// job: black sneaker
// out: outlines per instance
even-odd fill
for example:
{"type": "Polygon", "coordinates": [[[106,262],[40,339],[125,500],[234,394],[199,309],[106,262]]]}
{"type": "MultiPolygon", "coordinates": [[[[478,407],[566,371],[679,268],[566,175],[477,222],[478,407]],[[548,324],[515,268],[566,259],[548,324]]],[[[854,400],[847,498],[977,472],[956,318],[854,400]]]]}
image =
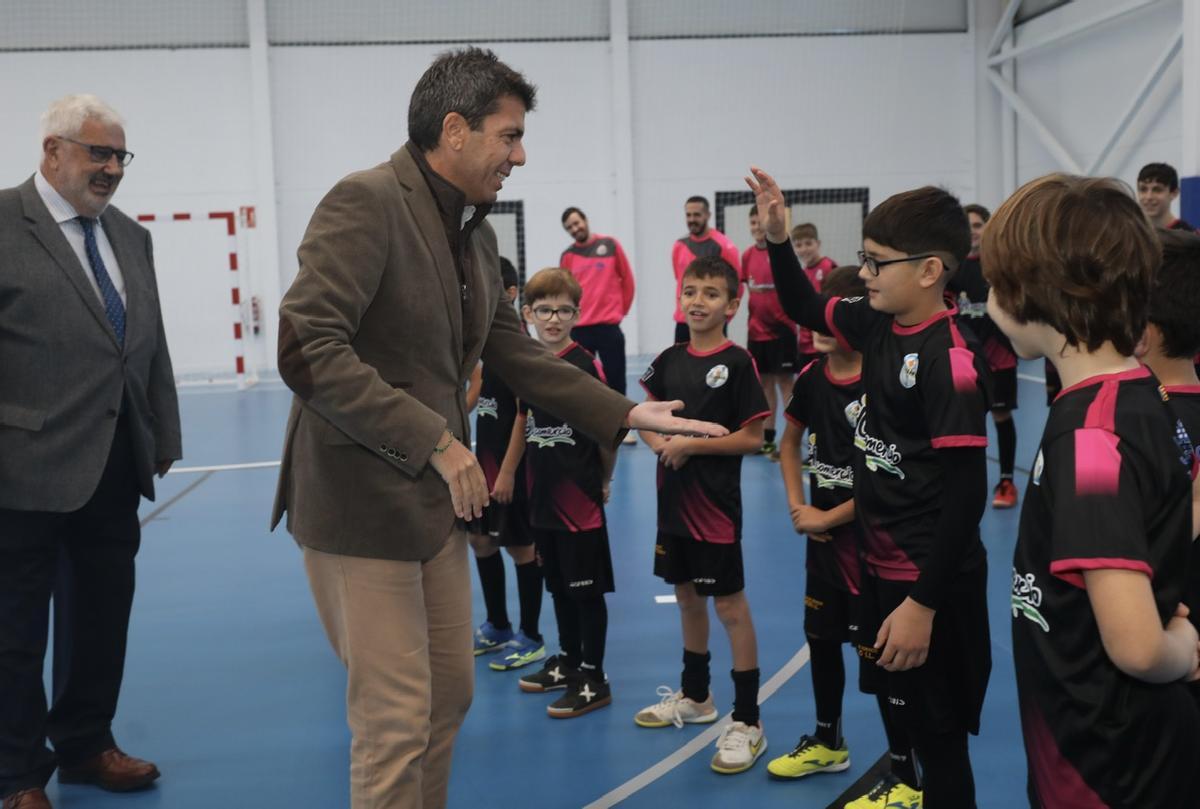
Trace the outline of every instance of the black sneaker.
{"type": "Polygon", "coordinates": [[[566,693],[546,708],[548,715],[553,718],[567,719],[582,715],[610,704],[612,700],[609,682],[596,682],[585,676],[577,674],[570,679],[566,693]]]}
{"type": "Polygon", "coordinates": [[[550,691],[568,689],[569,679],[578,674],[579,670],[566,663],[563,657],[555,655],[547,659],[539,671],[522,676],[519,680],[519,686],[521,690],[530,693],[540,693],[550,691]]]}

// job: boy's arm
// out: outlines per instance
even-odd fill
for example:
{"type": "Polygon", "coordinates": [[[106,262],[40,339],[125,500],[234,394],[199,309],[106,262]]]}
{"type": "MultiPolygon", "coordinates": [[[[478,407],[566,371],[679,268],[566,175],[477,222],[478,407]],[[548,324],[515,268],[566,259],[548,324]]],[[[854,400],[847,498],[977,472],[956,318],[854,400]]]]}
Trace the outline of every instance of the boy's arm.
{"type": "Polygon", "coordinates": [[[481,390],[482,384],[482,365],[477,363],[470,376],[466,393],[466,398],[467,412],[472,412],[477,405],[481,390]]]}
{"type": "Polygon", "coordinates": [[[516,417],[505,454],[501,464],[491,496],[501,503],[511,503],[515,486],[515,473],[525,452],[526,444],[525,434],[527,421],[527,416],[521,412],[516,417]]]}
{"type": "Polygon", "coordinates": [[[765,413],[763,417],[756,418],[731,434],[718,438],[697,438],[682,436],[673,436],[658,452],[660,459],[669,469],[680,469],[692,455],[741,455],[750,454],[762,447],[765,413]]]}
{"type": "Polygon", "coordinates": [[[611,481],[616,462],[617,454],[616,450],[606,447],[598,447],[599,451],[603,476],[602,481],[603,500],[606,504],[609,498],[611,481]]]}
{"type": "Polygon", "coordinates": [[[937,450],[942,469],[943,488],[933,545],[922,570],[909,595],[884,621],[877,636],[875,646],[881,649],[878,664],[889,671],[902,671],[923,665],[927,657],[934,614],[951,588],[961,562],[982,517],[986,495],[986,456],[984,447],[956,447],[937,450]]]}
{"type": "Polygon", "coordinates": [[[833,539],[829,532],[834,528],[853,521],[855,514],[854,500],[851,499],[831,509],[823,510],[807,504],[803,482],[803,466],[800,454],[801,441],[805,427],[788,419],[780,447],[780,462],[793,525],[797,533],[807,533],[813,540],[825,542],[833,539]]]}
{"type": "Polygon", "coordinates": [[[1186,608],[1182,607],[1168,622],[1164,630],[1158,614],[1148,575],[1140,571],[1124,569],[1083,570],[1083,579],[1106,653],[1115,665],[1129,676],[1149,683],[1166,683],[1183,679],[1194,679],[1198,663],[1197,631],[1186,618],[1186,608]]]}

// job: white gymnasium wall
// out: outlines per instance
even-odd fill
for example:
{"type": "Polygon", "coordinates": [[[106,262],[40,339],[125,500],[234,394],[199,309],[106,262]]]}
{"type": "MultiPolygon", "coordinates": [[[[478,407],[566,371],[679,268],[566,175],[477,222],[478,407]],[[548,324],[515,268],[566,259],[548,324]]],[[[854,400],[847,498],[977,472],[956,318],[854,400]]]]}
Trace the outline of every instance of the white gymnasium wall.
{"type": "MultiPolygon", "coordinates": [[[[1182,8],[1178,0],[1160,2],[1048,48],[1017,58],[1016,89],[1085,170],[1099,153],[1118,120],[1181,24],[1182,8]]],[[[1097,173],[1119,178],[1132,185],[1141,166],[1150,162],[1166,162],[1179,167],[1182,161],[1181,60],[1177,58],[1117,147],[1097,173]]],[[[1127,0],[1076,0],[1018,27],[1017,45],[1034,40],[1127,4],[1127,0]]],[[[1018,124],[1017,175],[1021,182],[1062,168],[1027,126],[1018,124]]]]}

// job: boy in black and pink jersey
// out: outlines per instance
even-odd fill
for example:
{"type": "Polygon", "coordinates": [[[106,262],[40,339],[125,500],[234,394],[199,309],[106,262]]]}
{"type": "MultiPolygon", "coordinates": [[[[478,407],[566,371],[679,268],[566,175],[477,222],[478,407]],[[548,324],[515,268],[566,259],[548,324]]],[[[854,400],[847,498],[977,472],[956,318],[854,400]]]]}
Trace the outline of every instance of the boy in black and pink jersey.
{"type": "Polygon", "coordinates": [[[1012,632],[1020,714],[1028,764],[1028,792],[1031,806],[1049,809],[1194,806],[1200,785],[1200,713],[1184,682],[1200,676],[1200,640],[1184,606],[1186,563],[1193,533],[1189,474],[1195,452],[1157,378],[1133,356],[1146,324],[1148,293],[1161,253],[1154,233],[1126,187],[1112,180],[1056,174],[1026,183],[997,210],[983,238],[982,259],[991,290],[988,310],[1022,357],[1048,356],[1057,368],[1064,387],[1051,407],[1026,494],[1013,561],[1012,632]]]}
{"type": "Polygon", "coordinates": [[[703,196],[696,195],[688,198],[685,204],[685,220],[689,235],[677,239],[672,248],[671,260],[677,284],[674,319],[675,323],[675,343],[688,342],[689,334],[686,316],[679,307],[683,274],[692,261],[701,257],[721,257],[735,269],[740,281],[744,280],[737,248],[725,234],[709,227],[710,211],[708,200],[703,196]]]}
{"type": "MultiPolygon", "coordinates": [[[[566,693],[546,709],[551,718],[571,718],[611,704],[611,690],[603,668],[607,629],[605,594],[614,591],[613,572],[604,512],[615,454],[540,407],[522,401],[518,421],[525,430],[514,442],[524,445],[529,516],[548,591],[552,597],[559,630],[560,652],[548,659],[540,671],[520,678],[520,689],[536,693],[565,688],[566,693]]],[[[539,340],[561,358],[604,381],[594,357],[570,338],[570,329],[579,312],[582,288],[569,271],[557,267],[539,271],[525,284],[523,314],[527,322],[535,327],[539,340]]]]}
{"type": "MultiPolygon", "coordinates": [[[[816,712],[816,731],[802,736],[794,750],[769,762],[768,771],[774,777],[792,779],[822,772],[840,772],[851,765],[841,731],[841,712],[845,675],[841,645],[852,640],[851,629],[856,623],[861,568],[854,522],[853,492],[854,428],[862,404],[861,355],[839,344],[833,337],[813,331],[813,344],[823,356],[805,366],[796,380],[785,413],[788,422],[781,445],[781,467],[793,526],[799,534],[807,534],[804,632],[808,642],[816,712]],[[807,464],[812,498],[805,497],[803,472],[807,464]],[[801,458],[802,437],[808,432],[807,458],[801,458]]],[[[866,292],[856,267],[839,267],[825,276],[824,292],[836,297],[862,297],[866,292]]]]}
{"type": "MultiPolygon", "coordinates": [[[[1163,247],[1163,262],[1155,274],[1151,287],[1142,361],[1151,369],[1170,397],[1170,405],[1186,430],[1198,460],[1193,466],[1192,475],[1194,482],[1200,471],[1200,381],[1193,360],[1200,350],[1200,267],[1200,235],[1183,231],[1159,229],[1158,235],[1163,247]]],[[[1194,541],[1189,555],[1187,581],[1184,603],[1189,607],[1189,619],[1200,630],[1200,555],[1194,541]]],[[[1193,502],[1193,536],[1200,534],[1200,509],[1193,502]]],[[[1192,694],[1200,700],[1200,686],[1192,686],[1192,694]]]]}
{"type": "Polygon", "coordinates": [[[1003,509],[1015,507],[1018,499],[1018,489],[1013,481],[1016,449],[1016,431],[1012,413],[1017,406],[1017,357],[1007,337],[995,326],[986,312],[988,289],[979,258],[980,241],[991,212],[981,204],[964,205],[971,231],[971,251],[947,283],[948,297],[956,298],[959,320],[967,325],[979,342],[990,373],[990,404],[997,437],[997,450],[1000,476],[993,493],[992,508],[1003,509]]]}
{"type": "MultiPolygon", "coordinates": [[[[492,500],[477,523],[479,530],[470,535],[488,618],[475,632],[474,651],[476,655],[503,650],[507,653],[491,668],[507,671],[509,661],[527,665],[544,655],[544,643],[538,627],[541,609],[542,575],[535,559],[532,534],[529,529],[526,498],[523,488],[515,484],[524,477],[523,452],[512,437],[521,438],[523,427],[517,424],[517,400],[501,379],[481,365],[482,371],[476,406],[476,457],[482,469],[492,500]],[[514,633],[507,614],[504,566],[499,547],[505,547],[515,564],[520,611],[520,632],[514,633]]],[[[517,297],[518,277],[514,266],[506,258],[501,258],[501,276],[507,295],[515,302],[517,297]]]]}
{"type": "Polygon", "coordinates": [[[830,298],[814,291],[787,242],[783,194],[768,174],[756,168],[747,182],[754,192],[764,226],[777,290],[787,313],[801,325],[831,333],[845,346],[862,352],[865,405],[856,422],[854,498],[864,557],[861,597],[860,688],[887,697],[890,717],[916,752],[920,770],[891,773],[866,795],[846,805],[854,809],[922,801],[927,809],[973,809],[975,794],[967,737],[976,732],[991,665],[986,598],[986,556],[978,531],[986,499],[986,364],[965,342],[943,297],[945,282],[969,251],[970,237],[966,216],[957,200],[944,190],[927,187],[892,196],[872,211],[864,223],[860,274],[869,290],[866,298],[830,298]]]}
{"type": "MultiPolygon", "coordinates": [[[[822,255],[821,243],[816,225],[812,223],[801,223],[792,228],[791,233],[792,246],[809,280],[817,291],[822,291],[822,285],[825,275],[837,266],[835,260],[822,255]]],[[[809,363],[819,358],[819,352],[814,348],[811,330],[801,327],[798,330],[798,339],[799,367],[803,367],[809,363]]]]}
{"type": "Polygon", "coordinates": [[[681,689],[660,686],[661,701],[640,711],[634,718],[637,725],[652,728],[716,721],[717,713],[710,690],[708,599],[712,595],[717,615],[730,639],[733,660],[734,706],[731,723],[722,732],[710,767],[727,775],[748,770],[767,747],[758,711],[759,672],[755,631],[745,594],[741,544],[742,511],[740,485],[741,456],[757,451],[762,442],[762,422],[768,412],[761,383],[749,353],[723,336],[724,323],[738,311],[738,274],[724,259],[716,256],[695,259],[683,273],[680,302],[690,334],[689,342],[676,344],[657,356],[640,381],[651,400],[683,400],[684,414],[727,426],[731,434],[719,439],[668,438],[643,431],[640,437],[659,455],[658,492],[658,532],[653,572],[673,586],[680,611],[684,650],[681,689]]]}
{"type": "Polygon", "coordinates": [[[741,264],[749,291],[748,347],[762,379],[770,414],[764,428],[764,443],[760,451],[775,460],[779,459],[776,438],[775,420],[778,405],[785,402],[797,370],[797,326],[784,314],[776,295],[763,233],[758,221],[757,210],[752,205],[749,210],[749,228],[755,243],[743,253],[741,264]]]}

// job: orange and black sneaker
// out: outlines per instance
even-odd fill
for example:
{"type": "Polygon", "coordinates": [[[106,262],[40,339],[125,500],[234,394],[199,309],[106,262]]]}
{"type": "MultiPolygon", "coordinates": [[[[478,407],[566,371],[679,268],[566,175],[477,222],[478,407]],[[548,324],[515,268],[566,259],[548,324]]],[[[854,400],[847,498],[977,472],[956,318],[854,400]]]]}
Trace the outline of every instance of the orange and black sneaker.
{"type": "Polygon", "coordinates": [[[1018,492],[1017,488],[1011,479],[1003,478],[997,485],[994,490],[992,505],[993,509],[1005,509],[1012,508],[1017,504],[1018,498],[1018,492]]]}

